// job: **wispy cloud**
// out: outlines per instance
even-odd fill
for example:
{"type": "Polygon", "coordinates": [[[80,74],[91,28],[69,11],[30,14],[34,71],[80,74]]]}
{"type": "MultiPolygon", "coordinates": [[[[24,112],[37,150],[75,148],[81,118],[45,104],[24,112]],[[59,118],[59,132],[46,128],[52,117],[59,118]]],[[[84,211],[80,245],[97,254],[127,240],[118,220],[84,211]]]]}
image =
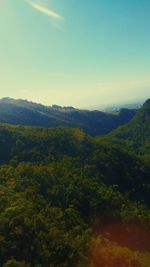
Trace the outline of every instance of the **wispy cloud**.
{"type": "Polygon", "coordinates": [[[63,18],[62,16],[52,10],[49,9],[42,5],[32,1],[28,0],[27,1],[27,3],[33,8],[47,16],[50,17],[55,20],[58,21],[62,20],[63,18]]]}

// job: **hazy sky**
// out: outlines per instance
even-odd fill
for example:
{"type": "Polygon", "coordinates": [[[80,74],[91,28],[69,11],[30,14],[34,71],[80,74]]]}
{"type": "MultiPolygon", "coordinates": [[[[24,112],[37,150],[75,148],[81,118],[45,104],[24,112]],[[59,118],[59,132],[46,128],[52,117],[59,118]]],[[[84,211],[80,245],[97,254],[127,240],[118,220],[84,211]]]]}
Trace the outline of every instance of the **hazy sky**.
{"type": "Polygon", "coordinates": [[[81,107],[130,101],[137,99],[150,97],[150,0],[42,0],[0,0],[0,97],[7,96],[32,100],[43,103],[48,104],[73,105],[77,107],[81,107]]]}

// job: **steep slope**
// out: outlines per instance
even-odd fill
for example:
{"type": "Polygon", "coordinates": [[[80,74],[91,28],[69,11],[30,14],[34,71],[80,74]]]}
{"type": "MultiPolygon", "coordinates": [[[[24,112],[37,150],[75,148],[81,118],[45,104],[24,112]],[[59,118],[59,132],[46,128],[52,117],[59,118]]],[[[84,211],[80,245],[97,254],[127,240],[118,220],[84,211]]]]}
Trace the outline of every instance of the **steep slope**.
{"type": "Polygon", "coordinates": [[[150,99],[148,99],[144,104],[142,108],[138,111],[134,118],[126,125],[120,127],[116,130],[115,130],[110,134],[109,134],[107,138],[124,146],[137,153],[141,155],[145,155],[149,156],[150,154],[150,99]]]}
{"type": "Polygon", "coordinates": [[[17,100],[9,98],[4,98],[0,100],[0,123],[8,123],[18,125],[42,126],[53,127],[57,126],[72,127],[80,128],[89,134],[94,135],[99,135],[108,133],[119,126],[129,122],[132,119],[136,112],[136,110],[123,109],[117,114],[106,113],[98,111],[79,110],[72,107],[62,107],[55,105],[51,107],[46,106],[38,104],[24,100],[17,100]]]}

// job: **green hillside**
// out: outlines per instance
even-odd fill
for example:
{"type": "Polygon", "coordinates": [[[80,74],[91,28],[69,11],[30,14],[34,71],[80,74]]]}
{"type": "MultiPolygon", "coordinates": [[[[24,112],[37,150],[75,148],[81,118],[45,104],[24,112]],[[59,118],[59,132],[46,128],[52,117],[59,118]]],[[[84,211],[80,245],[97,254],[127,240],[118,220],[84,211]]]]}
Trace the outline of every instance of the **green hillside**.
{"type": "Polygon", "coordinates": [[[150,202],[149,198],[150,192],[150,165],[143,161],[143,159],[118,145],[91,137],[79,129],[34,127],[16,126],[1,124],[0,129],[0,265],[4,267],[97,267],[101,266],[120,267],[123,261],[125,267],[150,267],[150,202]]]}
{"type": "Polygon", "coordinates": [[[147,159],[149,160],[150,158],[150,99],[148,99],[143,106],[137,113],[131,121],[126,125],[122,126],[115,130],[106,137],[102,138],[104,140],[112,143],[112,142],[120,145],[123,147],[128,149],[134,153],[143,156],[147,159]]]}

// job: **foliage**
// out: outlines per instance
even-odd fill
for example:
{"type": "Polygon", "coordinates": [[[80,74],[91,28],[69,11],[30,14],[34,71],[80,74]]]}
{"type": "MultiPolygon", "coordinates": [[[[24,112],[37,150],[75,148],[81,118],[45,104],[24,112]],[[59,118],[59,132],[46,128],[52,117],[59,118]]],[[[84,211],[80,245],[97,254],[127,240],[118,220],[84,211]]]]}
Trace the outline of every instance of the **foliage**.
{"type": "Polygon", "coordinates": [[[91,254],[90,259],[91,257],[91,266],[96,267],[102,266],[113,267],[146,267],[150,266],[150,254],[131,250],[126,247],[122,247],[115,243],[103,238],[104,237],[98,236],[97,238],[93,238],[91,242],[91,254]]]}
{"type": "MultiPolygon", "coordinates": [[[[101,138],[94,138],[85,134],[82,130],[77,129],[59,128],[50,129],[38,127],[32,127],[1,125],[0,130],[0,255],[0,266],[6,267],[10,266],[35,267],[85,267],[89,266],[96,267],[102,266],[113,267],[123,266],[128,267],[148,267],[150,263],[150,250],[149,246],[150,240],[150,183],[149,179],[150,169],[149,161],[139,154],[134,152],[131,145],[123,146],[122,140],[111,135],[101,138]],[[134,237],[139,236],[139,241],[134,237]]],[[[144,156],[145,146],[143,145],[143,151],[141,144],[145,144],[142,140],[139,147],[144,156]]],[[[149,136],[145,133],[144,140],[149,136]]],[[[132,143],[136,141],[132,136],[132,143]]],[[[147,130],[149,126],[145,126],[147,130]]]]}

